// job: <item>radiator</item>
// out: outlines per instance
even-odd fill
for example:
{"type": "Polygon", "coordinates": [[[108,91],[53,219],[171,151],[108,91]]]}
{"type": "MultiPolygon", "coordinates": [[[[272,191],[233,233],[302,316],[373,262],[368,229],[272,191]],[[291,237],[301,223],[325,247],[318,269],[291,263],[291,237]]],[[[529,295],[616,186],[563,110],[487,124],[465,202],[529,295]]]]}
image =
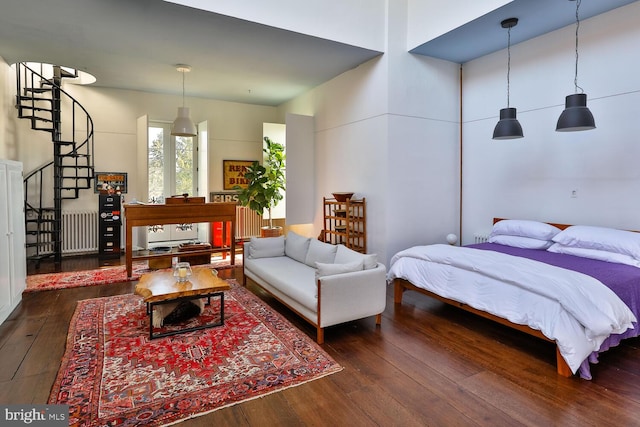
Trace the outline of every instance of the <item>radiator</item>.
{"type": "MultiPolygon", "coordinates": [[[[96,252],[98,251],[98,211],[62,211],[62,218],[61,232],[62,236],[62,254],[67,255],[96,252]]],[[[49,252],[53,252],[53,244],[42,247],[41,251],[45,253],[49,252]]],[[[44,215],[45,219],[53,219],[53,213],[49,212],[44,215]]],[[[51,223],[44,225],[43,229],[51,231],[51,223]]],[[[44,234],[41,238],[50,240],[50,235],[44,234]]]]}
{"type": "Polygon", "coordinates": [[[260,230],[262,226],[262,217],[249,208],[242,206],[236,206],[236,240],[240,239],[245,240],[256,236],[260,236],[260,230]]]}
{"type": "Polygon", "coordinates": [[[474,236],[474,243],[476,244],[480,243],[484,243],[488,242],[489,236],[485,234],[475,233],[474,236]]]}

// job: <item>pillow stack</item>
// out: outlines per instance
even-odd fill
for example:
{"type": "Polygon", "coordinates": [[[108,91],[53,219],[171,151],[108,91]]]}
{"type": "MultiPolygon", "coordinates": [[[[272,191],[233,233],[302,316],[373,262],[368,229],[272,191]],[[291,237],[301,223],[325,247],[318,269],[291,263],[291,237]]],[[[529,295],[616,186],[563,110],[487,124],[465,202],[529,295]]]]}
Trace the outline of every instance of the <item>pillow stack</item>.
{"type": "Polygon", "coordinates": [[[334,245],[300,235],[289,230],[286,236],[263,238],[251,237],[250,244],[250,259],[267,258],[285,256],[316,269],[316,276],[319,277],[350,272],[371,269],[377,267],[377,254],[363,254],[350,249],[343,245],[334,245]]]}
{"type": "Polygon", "coordinates": [[[601,227],[576,225],[567,228],[553,238],[554,243],[547,251],[572,255],[588,258],[640,267],[640,233],[601,227]]]}
{"type": "Polygon", "coordinates": [[[491,243],[495,243],[520,248],[545,250],[553,245],[553,238],[562,231],[554,226],[546,223],[529,220],[502,220],[494,224],[493,228],[488,240],[491,243]]]}

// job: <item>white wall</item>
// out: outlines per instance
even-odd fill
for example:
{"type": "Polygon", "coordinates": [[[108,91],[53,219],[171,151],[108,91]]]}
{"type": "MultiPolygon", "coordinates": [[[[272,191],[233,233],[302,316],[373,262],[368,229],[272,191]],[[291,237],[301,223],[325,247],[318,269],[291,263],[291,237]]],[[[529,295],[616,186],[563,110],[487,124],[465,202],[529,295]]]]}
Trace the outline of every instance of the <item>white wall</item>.
{"type": "Polygon", "coordinates": [[[472,243],[474,232],[489,231],[492,217],[523,218],[556,222],[600,225],[640,230],[640,169],[638,165],[640,158],[640,84],[637,77],[640,58],[635,52],[640,41],[640,1],[581,22],[579,38],[579,83],[588,95],[588,105],[595,117],[597,129],[583,132],[555,133],[557,119],[564,107],[565,96],[574,93],[573,83],[575,59],[575,24],[511,47],[511,106],[518,108],[518,115],[525,137],[517,140],[492,141],[491,135],[498,118],[499,109],[506,107],[506,49],[465,64],[463,73],[464,161],[463,175],[464,197],[464,244],[472,243]],[[577,198],[571,198],[572,190],[577,190],[577,198]]]}
{"type": "Polygon", "coordinates": [[[13,154],[9,143],[11,131],[9,125],[10,121],[9,116],[9,112],[13,101],[15,104],[15,98],[11,96],[10,83],[14,74],[10,72],[13,71],[6,64],[4,60],[1,56],[0,59],[0,159],[15,159],[15,154],[13,154]],[[7,77],[11,73],[11,78],[7,77]]]}
{"type": "Polygon", "coordinates": [[[443,241],[447,233],[457,232],[458,210],[457,178],[458,174],[458,65],[412,55],[406,52],[406,1],[394,1],[389,4],[389,18],[386,24],[389,42],[385,54],[339,76],[280,107],[281,114],[288,112],[315,116],[316,220],[316,232],[322,228],[322,196],[331,197],[331,192],[352,191],[367,198],[368,253],[377,253],[382,262],[387,263],[395,252],[414,243],[443,241]]]}
{"type": "Polygon", "coordinates": [[[384,228],[386,160],[387,123],[386,62],[383,58],[376,58],[327,82],[280,107],[281,117],[288,113],[315,116],[315,161],[316,179],[314,191],[316,195],[314,210],[315,214],[315,236],[322,228],[322,197],[331,197],[332,192],[356,192],[355,197],[366,197],[367,201],[369,252],[384,253],[384,228]],[[376,212],[383,216],[376,220],[376,212]]]}

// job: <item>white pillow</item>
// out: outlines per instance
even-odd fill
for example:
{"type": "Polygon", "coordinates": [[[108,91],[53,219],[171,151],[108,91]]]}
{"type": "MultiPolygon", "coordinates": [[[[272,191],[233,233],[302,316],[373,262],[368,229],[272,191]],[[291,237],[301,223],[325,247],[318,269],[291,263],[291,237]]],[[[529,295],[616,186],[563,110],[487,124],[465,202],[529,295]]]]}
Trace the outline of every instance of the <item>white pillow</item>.
{"type": "Polygon", "coordinates": [[[640,267],[640,261],[628,255],[612,252],[594,249],[584,248],[565,246],[559,243],[556,243],[546,250],[551,252],[571,255],[615,263],[629,265],[637,267],[640,267]]]}
{"type": "Polygon", "coordinates": [[[360,261],[350,262],[351,263],[338,264],[316,263],[316,279],[320,277],[352,272],[359,271],[363,270],[363,263],[361,259],[360,261]]]}
{"type": "Polygon", "coordinates": [[[259,258],[285,256],[285,243],[284,236],[280,236],[278,237],[272,237],[262,238],[252,237],[249,242],[250,250],[250,258],[254,259],[259,258]]]}
{"type": "Polygon", "coordinates": [[[378,263],[377,260],[377,254],[363,254],[363,269],[366,270],[376,268],[378,263]]]}
{"type": "Polygon", "coordinates": [[[284,256],[284,236],[280,236],[278,237],[252,237],[249,241],[249,248],[250,258],[269,258],[279,256],[284,256]]]}
{"type": "Polygon", "coordinates": [[[285,253],[288,257],[293,259],[301,263],[305,263],[309,245],[311,239],[304,237],[293,232],[289,231],[286,238],[285,245],[285,253]]]}
{"type": "Polygon", "coordinates": [[[640,233],[609,228],[590,226],[571,226],[564,230],[552,239],[555,242],[567,246],[590,249],[594,249],[628,255],[640,261],[640,233]]]}
{"type": "Polygon", "coordinates": [[[325,263],[332,263],[334,262],[337,246],[329,243],[322,242],[316,239],[312,239],[310,242],[307,254],[305,260],[305,264],[311,267],[316,267],[316,262],[325,263]]]}
{"type": "Polygon", "coordinates": [[[353,250],[341,244],[336,246],[337,248],[334,263],[341,264],[348,263],[356,261],[362,261],[365,269],[369,269],[377,267],[377,254],[363,254],[353,250]]]}
{"type": "Polygon", "coordinates": [[[541,240],[550,240],[561,231],[559,228],[546,223],[529,220],[501,220],[494,225],[490,236],[503,235],[519,236],[533,238],[541,240]]]}
{"type": "Polygon", "coordinates": [[[531,249],[539,249],[543,250],[549,248],[554,242],[550,240],[543,240],[527,237],[520,236],[500,235],[490,236],[488,240],[489,243],[495,243],[508,246],[520,248],[531,249]]]}

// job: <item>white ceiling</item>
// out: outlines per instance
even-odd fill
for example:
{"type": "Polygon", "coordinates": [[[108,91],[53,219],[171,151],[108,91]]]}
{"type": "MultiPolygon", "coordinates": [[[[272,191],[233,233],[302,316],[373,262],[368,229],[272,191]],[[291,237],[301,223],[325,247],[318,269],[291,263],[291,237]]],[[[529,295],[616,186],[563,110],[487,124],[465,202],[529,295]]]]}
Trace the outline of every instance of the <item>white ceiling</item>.
{"type": "Polygon", "coordinates": [[[0,7],[0,55],[10,64],[20,61],[44,62],[81,69],[97,77],[96,86],[176,94],[182,94],[182,74],[176,71],[175,64],[182,63],[190,65],[193,70],[185,76],[185,89],[187,96],[191,96],[265,105],[278,105],[380,54],[376,51],[357,47],[157,0],[2,0],[0,7]]]}
{"type": "MultiPolygon", "coordinates": [[[[180,95],[182,90],[182,76],[175,68],[175,64],[189,64],[193,70],[185,76],[185,93],[190,96],[264,105],[278,105],[382,53],[378,51],[337,42],[158,0],[0,0],[0,54],[9,65],[19,61],[46,62],[85,70],[97,77],[97,86],[180,95]]],[[[500,23],[504,18],[517,17],[521,20],[512,31],[512,45],[575,22],[575,2],[564,0],[515,0],[442,36],[414,48],[411,52],[461,63],[506,47],[506,34],[500,23]]],[[[580,7],[581,20],[638,0],[583,0],[580,7]]]]}

